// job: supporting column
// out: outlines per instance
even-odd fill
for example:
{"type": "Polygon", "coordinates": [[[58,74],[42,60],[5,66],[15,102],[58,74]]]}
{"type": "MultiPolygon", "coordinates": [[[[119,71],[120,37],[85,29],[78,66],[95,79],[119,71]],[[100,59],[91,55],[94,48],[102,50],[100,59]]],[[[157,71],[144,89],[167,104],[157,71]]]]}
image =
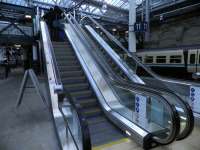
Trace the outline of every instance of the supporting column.
{"type": "Polygon", "coordinates": [[[38,46],[34,45],[32,47],[32,61],[33,59],[32,64],[33,66],[32,67],[37,74],[38,74],[40,70],[39,71],[39,67],[38,54],[37,47],[38,46]]]}
{"type": "Polygon", "coordinates": [[[38,56],[37,49],[36,45],[33,45],[32,48],[33,61],[36,62],[38,61],[38,56]]]}
{"type": "Polygon", "coordinates": [[[145,34],[145,40],[147,43],[150,39],[150,0],[146,0],[145,9],[145,21],[146,21],[148,26],[147,31],[145,34]]]}
{"type": "Polygon", "coordinates": [[[130,4],[129,9],[129,51],[132,52],[136,52],[136,36],[134,30],[134,25],[136,21],[136,0],[129,0],[129,6],[130,4]]]}
{"type": "Polygon", "coordinates": [[[36,9],[36,36],[39,32],[40,28],[40,11],[38,6],[36,9]]]}

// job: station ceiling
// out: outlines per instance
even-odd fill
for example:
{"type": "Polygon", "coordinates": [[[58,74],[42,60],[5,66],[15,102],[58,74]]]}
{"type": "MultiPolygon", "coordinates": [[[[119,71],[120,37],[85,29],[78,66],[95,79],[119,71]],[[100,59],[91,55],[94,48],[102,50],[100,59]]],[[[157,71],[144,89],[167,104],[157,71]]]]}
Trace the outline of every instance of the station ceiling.
{"type": "MultiPolygon", "coordinates": [[[[98,18],[103,18],[109,20],[126,23],[127,25],[128,21],[129,3],[130,0],[0,0],[0,2],[28,7],[33,7],[37,6],[41,8],[45,8],[48,9],[56,5],[65,8],[73,8],[73,7],[78,5],[77,10],[79,10],[79,14],[80,13],[84,15],[92,15],[98,18]]],[[[150,11],[156,11],[166,6],[171,6],[176,5],[183,2],[187,2],[189,0],[149,0],[150,2],[150,11]]],[[[144,10],[145,5],[142,5],[142,2],[145,2],[145,0],[135,0],[137,5],[138,5],[137,11],[142,14],[141,12],[144,10]]],[[[162,14],[165,12],[158,12],[158,14],[162,14]]],[[[195,1],[197,0],[193,0],[190,2],[195,1]]]]}

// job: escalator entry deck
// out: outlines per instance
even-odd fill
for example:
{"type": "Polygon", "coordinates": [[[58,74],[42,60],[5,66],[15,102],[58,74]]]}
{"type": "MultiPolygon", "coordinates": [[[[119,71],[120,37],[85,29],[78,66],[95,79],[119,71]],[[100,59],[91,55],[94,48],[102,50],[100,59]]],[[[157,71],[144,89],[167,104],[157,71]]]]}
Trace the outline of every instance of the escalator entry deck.
{"type": "Polygon", "coordinates": [[[113,125],[106,117],[101,109],[100,104],[99,106],[98,100],[92,88],[91,88],[86,76],[83,71],[78,59],[72,47],[69,42],[69,41],[65,42],[52,42],[54,49],[54,51],[58,65],[59,70],[60,72],[61,78],[64,88],[68,90],[73,98],[76,100],[76,103],[80,104],[82,108],[82,113],[83,115],[87,120],[89,127],[91,142],[93,147],[94,147],[106,144],[124,139],[126,137],[124,133],[113,125]]]}

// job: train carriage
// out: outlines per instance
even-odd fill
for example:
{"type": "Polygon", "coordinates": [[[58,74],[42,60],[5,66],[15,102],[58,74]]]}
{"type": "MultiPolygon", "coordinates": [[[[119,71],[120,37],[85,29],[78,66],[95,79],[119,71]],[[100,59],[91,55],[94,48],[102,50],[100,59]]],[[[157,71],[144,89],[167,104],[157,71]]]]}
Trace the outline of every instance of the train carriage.
{"type": "Polygon", "coordinates": [[[137,53],[138,58],[140,58],[142,62],[146,65],[150,67],[156,72],[162,75],[173,76],[180,77],[178,78],[192,77],[192,74],[200,72],[200,48],[193,48],[187,47],[189,48],[181,48],[161,49],[149,49],[139,50],[137,53]]]}

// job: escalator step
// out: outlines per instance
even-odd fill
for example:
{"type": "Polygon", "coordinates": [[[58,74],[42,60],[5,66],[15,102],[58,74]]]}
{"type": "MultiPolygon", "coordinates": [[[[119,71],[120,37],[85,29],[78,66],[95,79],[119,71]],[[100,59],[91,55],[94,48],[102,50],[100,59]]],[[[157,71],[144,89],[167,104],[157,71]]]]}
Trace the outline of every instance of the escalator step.
{"type": "Polygon", "coordinates": [[[104,133],[109,131],[112,130],[116,130],[116,127],[107,120],[101,122],[99,121],[98,123],[94,124],[90,124],[89,129],[91,134],[96,134],[104,132],[104,133]]]}
{"type": "Polygon", "coordinates": [[[77,98],[78,99],[91,98],[89,97],[93,96],[93,92],[90,90],[86,90],[82,91],[78,91],[72,92],[71,93],[72,96],[77,98]]]}
{"type": "Polygon", "coordinates": [[[80,71],[72,71],[62,72],[60,73],[61,77],[74,77],[83,76],[83,72],[79,70],[80,71]]]}
{"type": "Polygon", "coordinates": [[[98,105],[96,98],[89,98],[91,99],[82,100],[78,101],[80,105],[84,108],[95,107],[98,105]]]}
{"type": "Polygon", "coordinates": [[[65,47],[69,45],[71,46],[72,45],[68,42],[62,42],[64,43],[59,42],[61,43],[56,42],[52,42],[54,48],[55,46],[56,48],[59,47],[65,47]]]}
{"type": "Polygon", "coordinates": [[[61,72],[70,71],[75,71],[82,70],[80,65],[75,65],[77,66],[59,66],[59,68],[61,72]]]}
{"type": "Polygon", "coordinates": [[[74,65],[79,65],[79,62],[77,61],[63,60],[57,60],[58,65],[63,66],[74,66],[72,65],[76,66],[74,65]]]}
{"type": "Polygon", "coordinates": [[[65,61],[70,60],[77,60],[75,56],[62,55],[58,55],[56,56],[57,60],[67,60],[65,61]]]}
{"type": "Polygon", "coordinates": [[[63,86],[67,89],[68,89],[68,91],[72,92],[73,91],[86,90],[88,90],[90,86],[89,85],[88,83],[78,83],[76,84],[67,84],[63,86]]]}
{"type": "Polygon", "coordinates": [[[65,48],[58,48],[60,49],[56,48],[56,51],[53,52],[57,55],[63,55],[61,54],[68,55],[74,55],[74,52],[69,50],[65,48]]]}
{"type": "Polygon", "coordinates": [[[105,132],[99,132],[95,134],[96,133],[91,134],[91,142],[93,146],[97,146],[109,143],[120,140],[126,137],[125,136],[119,129],[111,129],[113,130],[108,130],[105,132]]]}
{"type": "Polygon", "coordinates": [[[70,84],[84,83],[86,82],[86,77],[84,76],[80,76],[82,77],[72,77],[64,78],[63,76],[62,81],[64,85],[64,86],[70,84]]]}
{"type": "Polygon", "coordinates": [[[92,117],[87,119],[87,121],[89,125],[96,124],[98,123],[107,121],[107,119],[103,116],[100,116],[96,117],[92,117]]]}
{"type": "Polygon", "coordinates": [[[89,108],[83,109],[83,113],[86,118],[95,117],[96,117],[103,114],[102,113],[102,112],[100,108],[98,107],[91,107],[93,108],[89,108]]]}

